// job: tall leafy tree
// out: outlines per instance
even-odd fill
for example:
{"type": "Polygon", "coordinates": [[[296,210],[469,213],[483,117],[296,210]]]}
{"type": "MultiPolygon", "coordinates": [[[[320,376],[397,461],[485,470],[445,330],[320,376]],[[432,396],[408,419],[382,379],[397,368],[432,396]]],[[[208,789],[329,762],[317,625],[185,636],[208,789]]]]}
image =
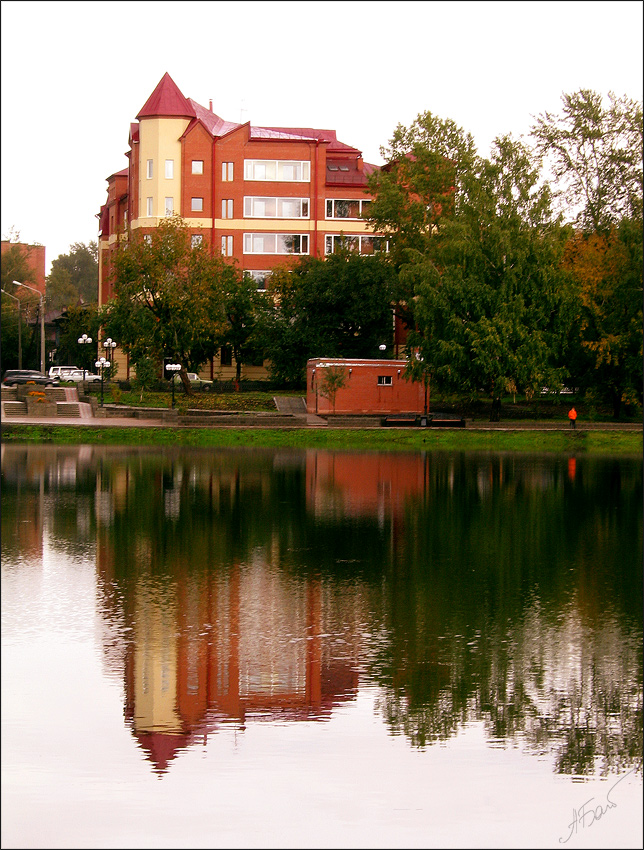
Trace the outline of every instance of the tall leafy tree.
{"type": "Polygon", "coordinates": [[[538,118],[532,130],[546,172],[551,171],[559,198],[565,204],[566,218],[574,222],[576,230],[566,250],[565,267],[570,273],[577,304],[569,334],[568,349],[576,382],[611,402],[615,416],[619,416],[624,402],[642,404],[642,328],[643,118],[641,102],[609,93],[607,101],[594,91],[583,90],[563,95],[561,115],[546,113],[538,118]]]}
{"type": "Polygon", "coordinates": [[[562,109],[560,114],[544,113],[538,117],[532,129],[538,152],[543,157],[546,168],[551,171],[567,219],[586,232],[607,232],[624,219],[642,219],[643,155],[643,123],[642,104],[626,97],[619,98],[609,92],[607,103],[601,95],[591,90],[581,89],[575,93],[562,95],[562,109]]]}
{"type": "Polygon", "coordinates": [[[230,290],[240,273],[218,254],[213,256],[206,245],[192,245],[190,231],[182,219],[176,216],[163,220],[148,237],[136,232],[118,245],[115,257],[114,299],[109,303],[102,317],[107,333],[118,341],[135,362],[142,357],[170,358],[182,365],[180,375],[186,392],[191,393],[192,389],[187,377],[187,368],[199,366],[196,358],[202,356],[205,347],[220,336],[225,322],[221,293],[230,290]]]}
{"type": "Polygon", "coordinates": [[[363,256],[348,250],[343,250],[326,258],[304,257],[290,269],[277,270],[270,276],[261,325],[263,343],[270,362],[271,376],[277,381],[299,384],[305,379],[306,360],[313,356],[377,357],[379,345],[388,343],[392,336],[392,306],[396,297],[396,271],[382,254],[363,256]]]}
{"type": "Polygon", "coordinates": [[[63,364],[76,365],[89,371],[95,371],[94,364],[97,357],[98,345],[98,337],[100,324],[96,305],[83,306],[72,306],[67,309],[60,321],[60,334],[56,357],[58,363],[63,364]],[[79,344],[78,340],[84,333],[93,340],[93,344],[79,344]]]}
{"type": "Polygon", "coordinates": [[[261,354],[261,346],[257,346],[257,323],[266,294],[258,291],[256,281],[249,275],[237,275],[226,280],[226,287],[221,291],[220,295],[223,306],[224,320],[220,327],[217,341],[220,346],[229,345],[236,365],[236,381],[239,385],[242,365],[257,356],[259,347],[261,354]]]}
{"type": "Polygon", "coordinates": [[[98,300],[98,263],[97,244],[94,240],[87,245],[83,243],[71,244],[69,253],[60,255],[52,263],[50,274],[47,278],[46,296],[49,309],[60,309],[81,304],[96,304],[98,300]]]}
{"type": "Polygon", "coordinates": [[[643,322],[642,299],[642,225],[636,221],[626,219],[607,233],[576,233],[567,243],[563,266],[570,271],[578,298],[575,317],[571,326],[574,330],[572,367],[576,383],[612,403],[614,417],[619,417],[624,403],[632,408],[642,404],[642,330],[643,322]]]}
{"type": "Polygon", "coordinates": [[[413,252],[424,252],[433,233],[445,221],[453,217],[459,208],[464,180],[470,173],[477,157],[473,137],[450,120],[441,119],[429,112],[424,112],[408,127],[398,125],[388,145],[381,148],[381,154],[388,164],[369,177],[369,188],[374,198],[368,208],[368,219],[377,231],[387,233],[390,247],[390,258],[397,266],[409,260],[413,252]]]}
{"type": "Polygon", "coordinates": [[[20,242],[20,233],[12,230],[8,240],[10,244],[1,255],[1,288],[14,295],[17,288],[12,282],[16,280],[33,286],[37,283],[36,273],[29,261],[31,246],[20,242]]]}
{"type": "Polygon", "coordinates": [[[560,266],[565,234],[552,214],[550,190],[540,182],[538,171],[526,146],[510,137],[497,138],[490,159],[478,159],[463,177],[458,206],[452,219],[442,221],[432,233],[422,254],[412,255],[400,271],[414,295],[413,308],[414,330],[409,334],[410,373],[417,377],[428,377],[437,385],[473,395],[482,389],[492,398],[492,418],[498,420],[502,395],[511,392],[533,393],[545,383],[560,384],[562,373],[557,367],[562,323],[566,322],[560,284],[563,275],[560,266]]]}

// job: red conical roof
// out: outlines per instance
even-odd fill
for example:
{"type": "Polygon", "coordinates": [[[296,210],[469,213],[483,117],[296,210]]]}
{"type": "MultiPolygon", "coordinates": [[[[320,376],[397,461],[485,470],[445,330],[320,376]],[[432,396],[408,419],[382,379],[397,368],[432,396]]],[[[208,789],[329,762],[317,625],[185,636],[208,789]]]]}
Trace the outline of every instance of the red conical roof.
{"type": "Polygon", "coordinates": [[[165,73],[139,113],[137,119],[152,117],[180,117],[195,118],[195,110],[180,91],[168,73],[165,73]]]}

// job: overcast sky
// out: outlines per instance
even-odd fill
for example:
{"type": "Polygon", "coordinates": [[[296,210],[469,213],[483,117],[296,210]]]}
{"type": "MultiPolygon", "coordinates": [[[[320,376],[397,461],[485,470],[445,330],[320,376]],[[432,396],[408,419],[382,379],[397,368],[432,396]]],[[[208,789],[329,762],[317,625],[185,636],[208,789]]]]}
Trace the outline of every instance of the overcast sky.
{"type": "Polygon", "coordinates": [[[454,121],[473,134],[480,153],[487,156],[493,138],[501,133],[526,134],[537,114],[561,109],[561,94],[584,88],[642,100],[642,2],[620,2],[330,2],[24,2],[5,0],[1,4],[2,124],[1,234],[4,240],[12,228],[20,232],[21,240],[46,245],[47,266],[73,243],[97,239],[97,213],[106,196],[106,177],[125,166],[129,126],[166,71],[185,95],[207,107],[210,99],[221,118],[264,126],[306,126],[336,130],[339,139],[362,150],[366,161],[381,164],[380,147],[388,142],[398,124],[408,125],[424,110],[454,121]]]}

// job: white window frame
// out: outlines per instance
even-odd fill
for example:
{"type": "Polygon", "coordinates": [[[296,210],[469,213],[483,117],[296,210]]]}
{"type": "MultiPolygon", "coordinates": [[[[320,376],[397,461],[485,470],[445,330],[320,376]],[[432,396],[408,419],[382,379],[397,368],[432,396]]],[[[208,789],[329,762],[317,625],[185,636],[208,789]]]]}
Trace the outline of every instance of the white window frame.
{"type": "Polygon", "coordinates": [[[174,201],[173,197],[165,197],[165,217],[171,217],[174,213],[174,201]]]}
{"type": "Polygon", "coordinates": [[[391,375],[379,375],[377,378],[377,382],[378,386],[393,386],[393,379],[391,375]]]}
{"type": "Polygon", "coordinates": [[[252,278],[256,281],[258,291],[262,291],[262,292],[266,290],[266,279],[271,275],[271,270],[245,270],[244,273],[252,278]],[[262,284],[260,287],[260,283],[262,284]]]}
{"type": "Polygon", "coordinates": [[[283,196],[279,197],[267,196],[244,196],[244,218],[273,219],[310,219],[310,199],[305,197],[293,197],[283,196]],[[290,203],[299,203],[300,211],[300,215],[295,216],[284,214],[283,206],[285,202],[290,203]],[[275,215],[262,214],[258,211],[262,203],[266,203],[268,201],[275,201],[275,215]]]}
{"type": "Polygon", "coordinates": [[[233,182],[234,166],[233,162],[222,162],[222,182],[233,182]]]}
{"type": "Polygon", "coordinates": [[[243,233],[243,254],[284,255],[298,256],[309,254],[309,234],[291,233],[277,233],[262,232],[258,233],[243,233]],[[278,250],[278,239],[298,237],[300,240],[300,251],[284,251],[278,250]],[[272,250],[270,250],[271,245],[269,240],[273,240],[272,250]],[[260,247],[260,239],[262,251],[255,248],[260,247]],[[268,243],[265,247],[264,240],[268,243]]]}
{"type": "Polygon", "coordinates": [[[204,206],[204,201],[203,197],[191,197],[191,212],[203,212],[204,206]]]}
{"type": "Polygon", "coordinates": [[[233,238],[232,234],[227,236],[221,236],[221,252],[222,256],[233,256],[233,238]]]}
{"type": "Polygon", "coordinates": [[[144,234],[143,238],[145,243],[145,244],[150,245],[152,244],[152,238],[151,234],[144,234]]]}
{"type": "Polygon", "coordinates": [[[310,161],[285,160],[244,159],[244,179],[249,181],[270,182],[310,182],[310,161]],[[284,176],[285,168],[297,167],[301,172],[300,176],[294,177],[284,176]]]}
{"type": "Polygon", "coordinates": [[[153,177],[153,159],[147,159],[147,168],[146,172],[147,176],[147,179],[152,179],[153,177]]]}
{"type": "Polygon", "coordinates": [[[165,159],[165,179],[174,179],[174,159],[165,159]]]}
{"type": "Polygon", "coordinates": [[[358,249],[357,253],[364,256],[368,256],[379,253],[388,253],[389,249],[389,245],[386,237],[376,234],[331,234],[327,233],[325,236],[325,245],[324,252],[326,257],[335,252],[335,240],[357,241],[358,249]],[[362,244],[364,239],[379,239],[384,241],[384,248],[379,251],[375,251],[370,254],[363,253],[362,248],[362,244]],[[329,245],[328,240],[331,240],[331,250],[329,250],[329,245]]]}
{"type": "Polygon", "coordinates": [[[147,217],[152,217],[153,215],[153,197],[147,197],[147,217]]]}
{"type": "Polygon", "coordinates": [[[325,218],[328,220],[339,220],[343,221],[350,220],[362,220],[362,216],[364,211],[363,204],[367,205],[371,203],[370,199],[329,198],[328,198],[326,198],[325,205],[325,218]],[[338,203],[359,203],[359,213],[358,217],[340,216],[335,215],[335,205],[338,203]],[[329,205],[331,205],[331,213],[329,216],[329,205]]]}
{"type": "Polygon", "coordinates": [[[203,175],[204,171],[204,160],[192,160],[192,175],[203,175]]]}
{"type": "Polygon", "coordinates": [[[194,248],[203,243],[203,235],[201,234],[193,234],[191,237],[191,247],[194,248]]]}
{"type": "Polygon", "coordinates": [[[222,219],[233,219],[233,199],[222,199],[221,215],[222,219]]]}

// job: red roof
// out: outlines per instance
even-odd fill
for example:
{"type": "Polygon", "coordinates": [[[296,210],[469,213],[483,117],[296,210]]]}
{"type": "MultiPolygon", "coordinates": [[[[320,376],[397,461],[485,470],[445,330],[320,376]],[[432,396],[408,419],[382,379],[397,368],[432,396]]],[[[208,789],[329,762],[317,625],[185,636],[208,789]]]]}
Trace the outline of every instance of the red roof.
{"type": "Polygon", "coordinates": [[[137,116],[138,119],[149,117],[180,117],[195,118],[195,110],[180,91],[167,72],[156,87],[137,116]]]}

